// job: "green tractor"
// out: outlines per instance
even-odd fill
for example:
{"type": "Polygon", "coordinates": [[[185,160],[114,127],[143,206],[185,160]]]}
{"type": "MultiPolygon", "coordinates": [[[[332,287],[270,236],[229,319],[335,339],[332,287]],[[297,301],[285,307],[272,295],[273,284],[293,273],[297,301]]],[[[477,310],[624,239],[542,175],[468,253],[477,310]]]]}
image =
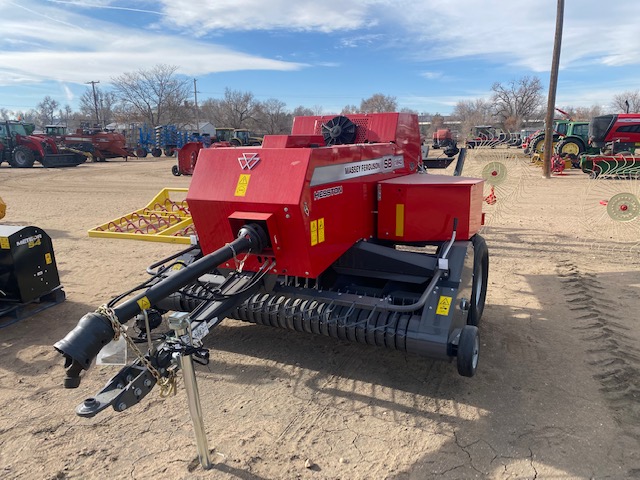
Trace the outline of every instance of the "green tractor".
{"type": "Polygon", "coordinates": [[[249,130],[245,129],[240,129],[226,128],[220,127],[222,128],[216,128],[216,136],[218,142],[227,142],[232,146],[261,146],[263,138],[251,136],[249,130]]]}
{"type": "Polygon", "coordinates": [[[579,157],[589,149],[588,138],[589,122],[573,122],[568,126],[568,130],[565,136],[560,139],[556,145],[555,152],[557,154],[562,158],[568,158],[574,165],[579,161],[579,157]]]}
{"type": "MultiPolygon", "coordinates": [[[[554,120],[553,127],[554,134],[552,143],[556,152],[561,156],[569,156],[573,161],[574,157],[577,160],[580,154],[585,152],[588,142],[588,128],[589,122],[566,120],[554,120]]],[[[530,153],[541,155],[544,150],[545,134],[544,130],[540,130],[531,140],[529,144],[530,153]]]]}

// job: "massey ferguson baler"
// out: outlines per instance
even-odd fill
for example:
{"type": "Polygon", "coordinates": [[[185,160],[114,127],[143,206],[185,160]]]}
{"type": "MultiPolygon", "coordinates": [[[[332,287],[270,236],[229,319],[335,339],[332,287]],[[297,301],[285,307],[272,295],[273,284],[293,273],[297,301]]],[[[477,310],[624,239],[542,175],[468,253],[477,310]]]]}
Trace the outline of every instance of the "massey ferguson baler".
{"type": "Polygon", "coordinates": [[[145,338],[151,338],[150,329],[161,324],[162,315],[168,314],[168,323],[176,332],[167,334],[108,383],[103,390],[77,407],[77,414],[90,417],[110,405],[119,412],[138,402],[157,382],[166,391],[178,366],[187,358],[203,363],[209,358],[202,339],[226,317],[445,360],[456,360],[459,374],[473,377],[477,366],[479,345],[478,326],[484,307],[488,272],[487,244],[478,233],[482,226],[483,180],[427,173],[423,165],[417,116],[401,112],[331,117],[296,117],[291,135],[266,136],[262,147],[201,149],[187,198],[200,243],[150,267],[151,279],[83,317],[75,328],[54,347],[65,356],[66,387],[78,387],[82,370],[88,368],[100,350],[123,331],[121,325],[133,319],[145,338]]]}

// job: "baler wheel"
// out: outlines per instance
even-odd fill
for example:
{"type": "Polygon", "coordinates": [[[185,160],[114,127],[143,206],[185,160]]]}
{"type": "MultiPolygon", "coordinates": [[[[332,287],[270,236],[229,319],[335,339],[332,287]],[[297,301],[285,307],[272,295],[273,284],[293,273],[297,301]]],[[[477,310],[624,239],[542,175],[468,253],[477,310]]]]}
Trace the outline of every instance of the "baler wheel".
{"type": "Polygon", "coordinates": [[[180,170],[179,169],[178,165],[173,165],[171,170],[173,175],[176,176],[180,176],[181,174],[180,170]]]}
{"type": "Polygon", "coordinates": [[[488,249],[485,239],[476,233],[472,239],[472,243],[474,251],[474,255],[473,276],[471,294],[471,303],[467,319],[467,325],[478,326],[484,310],[487,289],[489,260],[488,249]]]}
{"type": "Polygon", "coordinates": [[[459,374],[466,377],[471,377],[475,375],[477,369],[479,354],[479,340],[478,327],[471,325],[465,325],[462,330],[459,339],[457,351],[457,369],[459,374]]]}

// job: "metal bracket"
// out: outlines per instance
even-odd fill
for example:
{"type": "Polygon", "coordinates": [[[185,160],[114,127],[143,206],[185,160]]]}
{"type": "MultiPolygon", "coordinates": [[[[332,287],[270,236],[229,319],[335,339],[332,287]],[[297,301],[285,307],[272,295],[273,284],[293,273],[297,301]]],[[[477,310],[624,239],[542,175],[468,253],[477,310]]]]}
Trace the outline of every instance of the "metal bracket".
{"type": "Polygon", "coordinates": [[[133,364],[122,369],[118,374],[111,378],[105,386],[96,396],[85,399],[83,403],[76,408],[76,414],[82,417],[92,417],[109,406],[112,406],[114,410],[120,412],[136,404],[146,396],[156,384],[156,380],[148,369],[138,361],[133,364]]]}

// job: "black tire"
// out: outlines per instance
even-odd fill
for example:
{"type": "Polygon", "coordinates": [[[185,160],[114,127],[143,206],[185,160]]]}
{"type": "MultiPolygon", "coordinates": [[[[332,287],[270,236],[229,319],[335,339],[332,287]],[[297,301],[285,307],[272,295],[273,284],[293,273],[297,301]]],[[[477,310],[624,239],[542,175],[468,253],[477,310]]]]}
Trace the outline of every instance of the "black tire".
{"type": "Polygon", "coordinates": [[[457,351],[457,368],[459,375],[467,377],[472,377],[475,375],[477,368],[479,356],[479,335],[477,326],[465,325],[462,330],[459,339],[457,351]]]}
{"type": "Polygon", "coordinates": [[[139,158],[144,158],[147,156],[148,152],[144,147],[139,147],[135,149],[135,155],[139,158]]]}
{"type": "Polygon", "coordinates": [[[178,165],[173,165],[171,170],[173,175],[176,176],[180,176],[181,174],[180,170],[179,169],[178,165]]]}
{"type": "Polygon", "coordinates": [[[237,147],[242,145],[241,144],[240,140],[236,139],[237,138],[232,138],[229,142],[231,146],[237,147]]]}
{"type": "Polygon", "coordinates": [[[484,309],[486,297],[488,280],[489,260],[488,248],[485,239],[476,233],[472,239],[474,254],[473,274],[471,294],[470,307],[467,318],[467,324],[478,327],[482,317],[484,309]]]}
{"type": "Polygon", "coordinates": [[[22,145],[17,145],[14,149],[11,155],[11,158],[9,162],[12,167],[17,168],[29,168],[33,167],[35,160],[34,152],[28,148],[22,145]]]}
{"type": "Polygon", "coordinates": [[[530,143],[530,151],[532,155],[537,153],[539,154],[543,153],[544,149],[544,145],[545,137],[544,135],[540,135],[533,138],[530,143]]]}
{"type": "Polygon", "coordinates": [[[574,155],[576,159],[581,154],[586,150],[584,143],[580,140],[575,138],[564,138],[557,143],[554,151],[562,157],[569,155],[574,155]]]}
{"type": "Polygon", "coordinates": [[[170,148],[165,148],[164,151],[164,155],[168,157],[170,157],[174,156],[175,150],[176,149],[170,148]]]}
{"type": "Polygon", "coordinates": [[[162,150],[159,148],[153,148],[151,151],[152,156],[158,158],[156,157],[160,157],[162,154],[162,150]]]}

